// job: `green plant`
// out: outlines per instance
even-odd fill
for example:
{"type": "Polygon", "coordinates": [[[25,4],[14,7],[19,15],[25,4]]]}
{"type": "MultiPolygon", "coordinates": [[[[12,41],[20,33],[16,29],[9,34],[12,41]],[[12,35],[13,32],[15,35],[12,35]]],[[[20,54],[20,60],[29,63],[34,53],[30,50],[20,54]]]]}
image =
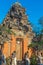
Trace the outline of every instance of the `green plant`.
{"type": "Polygon", "coordinates": [[[11,30],[10,29],[6,29],[6,32],[10,34],[11,32],[11,30]]]}
{"type": "Polygon", "coordinates": [[[7,58],[6,59],[6,65],[10,65],[10,57],[9,57],[7,58]]]}
{"type": "Polygon", "coordinates": [[[31,60],[31,64],[29,65],[37,65],[37,61],[36,58],[38,58],[34,55],[32,55],[31,60]]]}

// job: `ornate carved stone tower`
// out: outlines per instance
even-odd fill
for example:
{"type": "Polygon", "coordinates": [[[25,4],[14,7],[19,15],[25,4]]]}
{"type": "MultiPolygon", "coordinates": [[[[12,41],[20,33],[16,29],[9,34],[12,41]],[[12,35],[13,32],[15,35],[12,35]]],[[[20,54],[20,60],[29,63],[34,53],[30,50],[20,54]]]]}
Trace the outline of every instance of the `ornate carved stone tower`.
{"type": "MultiPolygon", "coordinates": [[[[13,6],[11,8],[8,13],[5,19],[4,20],[2,26],[6,28],[8,33],[10,33],[10,36],[7,34],[8,35],[8,39],[10,37],[12,39],[10,40],[10,44],[9,43],[4,43],[4,51],[3,52],[4,52],[4,54],[8,57],[9,55],[13,53],[13,51],[16,51],[16,55],[18,60],[22,60],[23,57],[25,53],[26,52],[28,51],[28,45],[31,44],[32,38],[33,38],[33,32],[32,32],[32,28],[29,21],[28,21],[28,18],[25,12],[26,11],[25,8],[22,7],[22,5],[20,3],[16,2],[15,4],[13,4],[13,6]],[[10,54],[8,54],[8,49],[10,54]],[[5,52],[5,49],[6,49],[6,52],[5,52]],[[8,54],[8,55],[7,54],[8,54]]],[[[6,34],[6,33],[5,33],[6,34]]]]}

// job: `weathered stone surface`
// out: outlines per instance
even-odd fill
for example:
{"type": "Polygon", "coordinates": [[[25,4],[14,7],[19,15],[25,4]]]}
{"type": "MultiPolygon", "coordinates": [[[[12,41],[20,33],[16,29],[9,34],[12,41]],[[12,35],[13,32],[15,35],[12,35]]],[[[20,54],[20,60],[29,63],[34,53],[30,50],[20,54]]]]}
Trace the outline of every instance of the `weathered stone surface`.
{"type": "Polygon", "coordinates": [[[1,26],[0,26],[0,36],[1,37],[0,40],[2,40],[3,41],[4,40],[5,42],[6,40],[11,40],[11,36],[9,35],[14,34],[14,35],[18,35],[18,36],[21,35],[21,36],[27,36],[28,38],[29,36],[33,36],[32,28],[31,25],[29,24],[27,15],[25,14],[25,8],[23,8],[19,3],[16,3],[11,7],[10,11],[8,13],[1,26]],[[2,40],[3,37],[3,40],[2,40]],[[18,32],[18,33],[17,33],[18,32]]]}

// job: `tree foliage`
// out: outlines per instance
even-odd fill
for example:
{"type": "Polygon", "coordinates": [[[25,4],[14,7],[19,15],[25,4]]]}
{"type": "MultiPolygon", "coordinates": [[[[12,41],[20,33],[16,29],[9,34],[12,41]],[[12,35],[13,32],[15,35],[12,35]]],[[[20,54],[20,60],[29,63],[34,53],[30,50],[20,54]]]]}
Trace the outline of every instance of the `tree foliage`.
{"type": "Polygon", "coordinates": [[[43,34],[43,15],[39,20],[39,24],[41,25],[41,34],[43,34]]]}

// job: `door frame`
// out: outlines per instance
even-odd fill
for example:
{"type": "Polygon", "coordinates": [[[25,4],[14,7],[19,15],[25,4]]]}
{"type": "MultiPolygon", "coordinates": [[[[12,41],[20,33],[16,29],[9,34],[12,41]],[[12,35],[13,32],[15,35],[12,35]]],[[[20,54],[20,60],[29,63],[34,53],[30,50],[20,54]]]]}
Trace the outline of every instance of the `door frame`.
{"type": "Polygon", "coordinates": [[[23,38],[16,38],[16,45],[18,40],[19,41],[22,42],[22,60],[23,58],[24,54],[23,56],[24,52],[24,43],[23,38]]]}

